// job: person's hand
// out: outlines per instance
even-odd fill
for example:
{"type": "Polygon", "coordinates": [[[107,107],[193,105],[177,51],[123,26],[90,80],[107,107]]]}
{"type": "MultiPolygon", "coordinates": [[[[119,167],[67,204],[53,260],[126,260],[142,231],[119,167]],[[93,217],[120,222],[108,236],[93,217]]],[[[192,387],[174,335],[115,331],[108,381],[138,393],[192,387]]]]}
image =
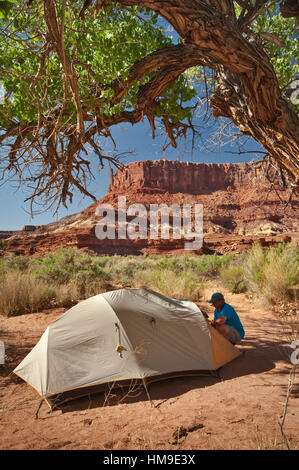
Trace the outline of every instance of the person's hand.
{"type": "Polygon", "coordinates": [[[226,319],[226,317],[224,316],[222,316],[220,317],[215,320],[213,320],[212,325],[215,326],[219,326],[225,323],[226,319]]]}

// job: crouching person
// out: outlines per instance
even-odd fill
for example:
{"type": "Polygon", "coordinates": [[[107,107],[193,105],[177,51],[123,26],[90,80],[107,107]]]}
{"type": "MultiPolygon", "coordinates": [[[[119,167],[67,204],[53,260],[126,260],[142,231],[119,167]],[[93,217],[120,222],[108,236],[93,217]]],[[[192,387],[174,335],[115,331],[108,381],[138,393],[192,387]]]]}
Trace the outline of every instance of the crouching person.
{"type": "Polygon", "coordinates": [[[214,313],[214,318],[211,324],[214,327],[234,345],[239,344],[244,337],[245,333],[243,326],[238,315],[232,306],[226,303],[223,294],[219,292],[215,292],[212,296],[208,302],[212,304],[215,308],[214,313]]]}

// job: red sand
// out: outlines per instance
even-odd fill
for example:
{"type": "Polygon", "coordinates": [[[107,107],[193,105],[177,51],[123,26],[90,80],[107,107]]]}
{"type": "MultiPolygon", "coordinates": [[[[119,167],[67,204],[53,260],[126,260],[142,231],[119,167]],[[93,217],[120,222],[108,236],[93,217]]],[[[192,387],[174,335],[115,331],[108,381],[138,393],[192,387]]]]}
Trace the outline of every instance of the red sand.
{"type": "MultiPolygon", "coordinates": [[[[8,318],[0,317],[0,339],[5,342],[7,358],[5,366],[0,366],[0,449],[7,449],[279,449],[285,447],[278,423],[283,413],[288,383],[288,378],[292,365],[290,361],[291,350],[290,341],[281,322],[271,311],[255,307],[243,294],[227,294],[226,300],[234,306],[239,314],[246,331],[246,338],[239,347],[244,354],[219,370],[224,381],[213,378],[199,377],[179,378],[150,385],[150,393],[156,407],[151,407],[143,390],[131,391],[127,397],[119,392],[107,398],[100,394],[70,402],[52,413],[45,403],[41,406],[38,420],[33,419],[40,400],[35,390],[13,374],[8,375],[34,346],[47,326],[63,313],[63,309],[50,310],[39,313],[8,318]],[[178,434],[178,427],[184,427],[187,431],[178,434]]],[[[293,449],[299,449],[298,423],[299,413],[299,386],[296,378],[290,398],[284,428],[293,449]]],[[[215,289],[211,287],[205,291],[205,299],[215,289]]],[[[213,311],[205,302],[204,308],[213,311]]]]}

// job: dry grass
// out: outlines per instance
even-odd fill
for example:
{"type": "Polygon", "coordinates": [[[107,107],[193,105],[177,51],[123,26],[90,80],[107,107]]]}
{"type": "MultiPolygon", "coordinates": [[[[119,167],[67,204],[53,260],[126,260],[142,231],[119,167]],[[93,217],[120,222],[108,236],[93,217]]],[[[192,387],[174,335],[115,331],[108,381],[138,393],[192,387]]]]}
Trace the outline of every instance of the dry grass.
{"type": "Polygon", "coordinates": [[[101,281],[93,281],[89,282],[87,278],[85,282],[80,279],[63,284],[51,282],[52,283],[39,279],[29,271],[23,272],[14,270],[1,276],[0,281],[0,312],[7,316],[12,316],[27,313],[32,313],[45,308],[64,307],[70,307],[83,299],[104,291],[101,281]]]}
{"type": "Polygon", "coordinates": [[[185,271],[181,273],[176,273],[170,269],[158,270],[152,269],[141,273],[140,274],[140,279],[134,282],[136,287],[145,287],[159,292],[167,296],[178,298],[187,298],[194,301],[200,300],[201,285],[196,277],[192,272],[185,271]]]}
{"type": "Polygon", "coordinates": [[[55,296],[55,290],[50,286],[44,282],[36,279],[29,273],[24,273],[16,271],[8,272],[2,277],[0,285],[0,310],[6,315],[15,315],[26,312],[32,312],[43,306],[47,307],[49,303],[55,296]]]}
{"type": "Polygon", "coordinates": [[[296,243],[283,244],[264,250],[259,244],[254,245],[252,249],[233,259],[228,265],[223,267],[220,271],[220,278],[229,290],[234,293],[246,291],[253,296],[254,300],[270,306],[279,303],[292,300],[294,288],[299,281],[299,251],[296,243]]]}

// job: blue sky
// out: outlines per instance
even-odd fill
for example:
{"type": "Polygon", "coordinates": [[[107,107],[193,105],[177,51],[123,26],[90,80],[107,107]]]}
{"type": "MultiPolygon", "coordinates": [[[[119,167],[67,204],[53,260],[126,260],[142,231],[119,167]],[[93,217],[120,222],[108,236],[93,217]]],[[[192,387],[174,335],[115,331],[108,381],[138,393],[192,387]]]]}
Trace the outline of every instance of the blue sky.
{"type": "MultiPolygon", "coordinates": [[[[238,147],[235,143],[217,148],[209,149],[203,148],[213,130],[210,123],[197,122],[203,126],[204,132],[202,140],[191,154],[191,138],[181,140],[177,150],[169,146],[163,153],[164,138],[151,139],[151,130],[146,120],[134,126],[128,125],[120,125],[111,129],[113,137],[117,143],[119,152],[134,152],[124,159],[124,163],[140,160],[157,160],[163,158],[173,160],[214,163],[225,163],[249,161],[257,157],[253,153],[237,155],[233,152],[238,152],[238,147]]],[[[32,219],[29,213],[30,209],[29,203],[23,201],[27,197],[26,188],[18,187],[17,183],[8,183],[0,188],[0,230],[19,230],[26,224],[44,224],[52,222],[64,216],[72,214],[82,210],[89,206],[93,201],[78,194],[74,194],[73,202],[67,210],[63,207],[59,210],[58,217],[53,215],[50,211],[37,215],[32,219]]],[[[110,170],[108,165],[104,170],[99,171],[95,158],[92,156],[95,179],[90,185],[88,189],[98,199],[105,195],[108,189],[110,181],[110,170]]],[[[255,141],[251,140],[246,144],[246,150],[263,150],[255,141]]],[[[110,146],[107,145],[107,152],[110,146]]]]}

